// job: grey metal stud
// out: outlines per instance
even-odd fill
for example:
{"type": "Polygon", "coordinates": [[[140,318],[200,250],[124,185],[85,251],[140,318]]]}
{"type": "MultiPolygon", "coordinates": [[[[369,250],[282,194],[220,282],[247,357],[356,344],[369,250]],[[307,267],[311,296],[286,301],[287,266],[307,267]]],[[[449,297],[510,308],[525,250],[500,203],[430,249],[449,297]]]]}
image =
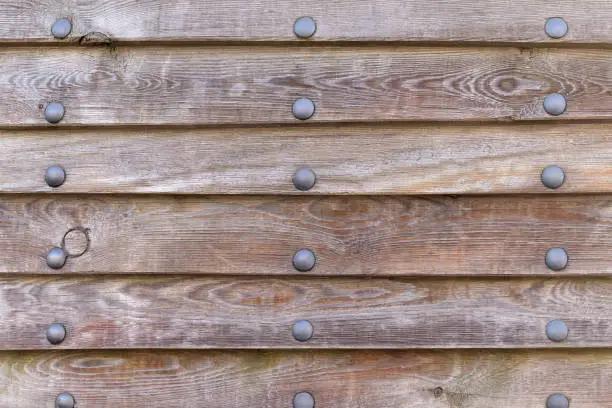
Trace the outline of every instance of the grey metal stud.
{"type": "Polygon", "coordinates": [[[309,17],[302,17],[297,19],[294,25],[294,32],[297,37],[302,38],[307,38],[311,37],[315,34],[316,30],[316,23],[313,18],[309,17]]]}
{"type": "Polygon", "coordinates": [[[306,320],[300,320],[295,322],[292,328],[292,332],[293,336],[297,341],[304,342],[309,340],[313,337],[314,329],[310,322],[306,320]]]}
{"type": "Polygon", "coordinates": [[[55,188],[60,186],[64,183],[66,176],[65,170],[61,166],[57,165],[53,165],[46,170],[45,175],[45,180],[48,185],[55,188]]]}
{"type": "Polygon", "coordinates": [[[565,175],[564,171],[561,167],[554,165],[550,165],[543,169],[541,176],[541,182],[547,187],[551,189],[556,189],[562,186],[565,180],[565,175]]]}
{"type": "Polygon", "coordinates": [[[58,395],[57,395],[55,403],[55,408],[74,408],[76,403],[76,402],[74,398],[71,394],[67,393],[62,393],[58,395]]]}
{"type": "Polygon", "coordinates": [[[46,331],[46,335],[47,339],[50,343],[55,345],[63,342],[66,336],[66,331],[65,327],[61,324],[57,323],[53,323],[48,327],[46,331]]]}
{"type": "Polygon", "coordinates": [[[545,263],[550,270],[559,271],[565,269],[568,263],[568,256],[567,251],[563,248],[556,247],[554,248],[550,248],[547,252],[545,258],[545,263]]]}
{"type": "Polygon", "coordinates": [[[548,397],[546,404],[546,408],[569,408],[570,404],[569,400],[565,395],[561,394],[553,394],[548,397]]]}
{"type": "Polygon", "coordinates": [[[567,338],[569,331],[568,327],[564,321],[560,320],[551,320],[546,326],[546,334],[549,340],[556,342],[562,342],[567,338]]]}
{"type": "Polygon", "coordinates": [[[295,117],[301,120],[306,120],[312,117],[315,111],[315,105],[310,99],[306,98],[299,98],[294,102],[292,110],[295,117]]]}
{"type": "Polygon", "coordinates": [[[293,402],[293,408],[315,408],[315,402],[314,398],[312,394],[308,392],[299,392],[294,395],[293,402]]]}
{"type": "Polygon", "coordinates": [[[63,104],[57,102],[49,103],[45,109],[45,119],[50,123],[54,124],[59,122],[63,119],[65,112],[63,104]]]}
{"type": "Polygon", "coordinates": [[[315,265],[316,261],[315,254],[311,250],[307,249],[300,249],[294,254],[293,261],[293,265],[295,269],[301,272],[306,272],[312,270],[315,265]]]}
{"type": "Polygon", "coordinates": [[[316,174],[312,169],[308,168],[301,168],[294,174],[293,179],[293,183],[295,187],[299,190],[303,191],[307,191],[311,189],[315,185],[316,181],[316,174]]]}
{"type": "Polygon", "coordinates": [[[554,17],[549,19],[548,19],[545,26],[545,30],[548,36],[555,39],[564,37],[568,31],[568,26],[564,19],[559,17],[554,17]]]}
{"type": "Polygon", "coordinates": [[[67,257],[66,252],[61,248],[55,247],[50,250],[47,255],[47,265],[54,269],[58,269],[62,268],[65,264],[67,257]]]}
{"type": "Polygon", "coordinates": [[[72,29],[71,21],[66,18],[62,18],[55,21],[51,28],[51,32],[54,37],[58,39],[62,39],[67,37],[70,33],[72,29]]]}
{"type": "Polygon", "coordinates": [[[566,111],[567,103],[565,96],[561,94],[557,93],[552,93],[546,96],[543,103],[544,109],[549,115],[557,116],[562,114],[566,111]]]}

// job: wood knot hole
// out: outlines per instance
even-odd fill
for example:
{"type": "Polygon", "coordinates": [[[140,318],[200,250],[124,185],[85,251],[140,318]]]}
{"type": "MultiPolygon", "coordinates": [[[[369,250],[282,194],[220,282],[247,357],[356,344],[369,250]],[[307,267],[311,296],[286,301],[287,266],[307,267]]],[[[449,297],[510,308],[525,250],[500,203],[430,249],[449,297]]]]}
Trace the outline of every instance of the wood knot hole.
{"type": "Polygon", "coordinates": [[[444,391],[442,387],[436,387],[433,391],[434,397],[438,398],[441,397],[444,391]]]}
{"type": "Polygon", "coordinates": [[[89,248],[90,244],[89,229],[81,227],[74,227],[67,231],[62,240],[61,247],[66,252],[67,256],[73,258],[78,257],[84,254],[89,248]]]}
{"type": "Polygon", "coordinates": [[[88,32],[88,33],[79,38],[79,44],[83,46],[94,46],[111,45],[113,41],[111,37],[105,33],[97,32],[88,32]]]}

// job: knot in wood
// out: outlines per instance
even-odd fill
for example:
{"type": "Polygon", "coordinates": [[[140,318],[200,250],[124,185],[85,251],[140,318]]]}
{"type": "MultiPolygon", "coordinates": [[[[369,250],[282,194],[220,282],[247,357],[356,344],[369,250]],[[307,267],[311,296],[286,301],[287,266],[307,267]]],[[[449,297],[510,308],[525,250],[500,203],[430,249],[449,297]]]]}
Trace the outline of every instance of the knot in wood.
{"type": "Polygon", "coordinates": [[[68,257],[78,257],[82,255],[89,249],[90,241],[89,234],[89,230],[85,228],[81,227],[75,227],[67,231],[62,240],[61,247],[66,253],[68,257]]]}

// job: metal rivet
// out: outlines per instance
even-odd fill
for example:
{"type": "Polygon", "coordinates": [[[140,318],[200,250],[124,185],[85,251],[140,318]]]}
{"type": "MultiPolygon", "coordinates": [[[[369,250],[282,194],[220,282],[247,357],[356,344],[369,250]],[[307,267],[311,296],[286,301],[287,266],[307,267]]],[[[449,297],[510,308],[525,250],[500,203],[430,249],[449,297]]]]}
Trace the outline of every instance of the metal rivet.
{"type": "Polygon", "coordinates": [[[300,320],[295,322],[292,328],[293,337],[298,341],[303,342],[310,340],[312,337],[314,332],[314,328],[310,322],[306,320],[300,320]]]}
{"type": "Polygon", "coordinates": [[[76,403],[76,402],[74,398],[71,394],[67,393],[62,393],[58,395],[57,395],[55,403],[55,408],[74,408],[76,403]]]}
{"type": "Polygon", "coordinates": [[[55,345],[60,343],[65,340],[66,335],[66,331],[65,327],[61,324],[57,323],[54,323],[48,327],[46,331],[46,335],[47,339],[50,343],[55,345]]]}
{"type": "Polygon", "coordinates": [[[316,23],[313,18],[309,17],[302,17],[297,19],[294,25],[294,32],[297,37],[302,38],[308,38],[314,35],[316,31],[316,23]]]}
{"type": "Polygon", "coordinates": [[[545,25],[545,30],[548,36],[552,38],[561,38],[566,35],[568,30],[568,26],[564,19],[559,17],[555,17],[547,20],[546,27],[545,25]]]}
{"type": "Polygon", "coordinates": [[[554,165],[550,165],[543,169],[541,176],[541,182],[547,187],[551,189],[556,189],[562,186],[565,180],[565,175],[564,171],[561,167],[554,165]]]}
{"type": "Polygon", "coordinates": [[[300,249],[294,254],[293,261],[293,265],[299,272],[304,272],[312,270],[315,265],[316,261],[315,254],[311,250],[307,249],[300,249]]]}
{"type": "Polygon", "coordinates": [[[301,168],[294,174],[293,179],[293,183],[295,187],[299,190],[304,191],[310,190],[314,186],[316,182],[316,175],[312,169],[308,168],[301,168]]]}
{"type": "Polygon", "coordinates": [[[569,330],[565,322],[561,320],[551,320],[546,326],[546,334],[548,338],[552,341],[557,342],[562,342],[567,338],[569,330]]]}
{"type": "Polygon", "coordinates": [[[309,392],[299,392],[294,395],[293,402],[293,408],[313,408],[315,407],[315,403],[314,398],[309,392]]]}
{"type": "Polygon", "coordinates": [[[551,115],[556,116],[560,115],[565,112],[567,105],[565,96],[558,93],[551,93],[545,97],[543,104],[544,109],[547,113],[551,115]]]}
{"type": "Polygon", "coordinates": [[[65,264],[67,256],[64,250],[60,248],[55,247],[50,250],[47,255],[47,265],[54,269],[58,269],[62,268],[65,264]]]}
{"type": "Polygon", "coordinates": [[[564,248],[560,248],[550,248],[547,252],[545,258],[545,262],[547,267],[555,271],[559,271],[564,269],[567,265],[568,261],[568,256],[567,252],[564,248]]]}
{"type": "Polygon", "coordinates": [[[569,408],[570,405],[569,400],[565,395],[561,394],[553,394],[548,397],[546,404],[546,408],[569,408]]]}
{"type": "Polygon", "coordinates": [[[66,175],[65,170],[61,166],[57,165],[53,165],[46,170],[45,175],[45,180],[47,184],[51,187],[59,187],[64,183],[66,175]]]}
{"type": "Polygon", "coordinates": [[[45,110],[45,119],[50,123],[54,124],[60,122],[64,116],[65,112],[64,107],[61,103],[57,102],[53,102],[48,104],[45,110]]]}
{"type": "Polygon", "coordinates": [[[71,21],[65,18],[62,18],[55,21],[51,28],[51,32],[54,37],[58,39],[62,39],[67,37],[70,33],[72,29],[71,21]]]}
{"type": "Polygon", "coordinates": [[[295,117],[301,120],[306,120],[312,117],[315,111],[315,107],[313,102],[307,98],[299,98],[294,102],[292,110],[295,117]]]}

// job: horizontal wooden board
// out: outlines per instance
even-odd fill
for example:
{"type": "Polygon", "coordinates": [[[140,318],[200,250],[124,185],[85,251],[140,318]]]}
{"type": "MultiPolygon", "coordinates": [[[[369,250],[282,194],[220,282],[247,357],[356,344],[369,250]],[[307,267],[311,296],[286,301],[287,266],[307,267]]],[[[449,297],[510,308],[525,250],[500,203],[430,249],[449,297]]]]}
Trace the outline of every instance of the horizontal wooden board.
{"type": "Polygon", "coordinates": [[[0,4],[2,10],[0,36],[4,41],[51,41],[50,28],[56,18],[67,17],[72,18],[74,27],[69,40],[89,43],[92,39],[106,38],[110,41],[182,41],[215,40],[248,41],[253,40],[298,41],[293,34],[293,22],[300,16],[313,16],[317,22],[317,32],[312,41],[348,41],[363,40],[386,41],[536,42],[549,44],[564,43],[598,44],[612,42],[612,8],[606,0],[539,2],[522,0],[506,3],[493,0],[466,1],[456,0],[414,0],[362,1],[338,0],[331,2],[316,0],[306,2],[295,0],[250,0],[215,1],[183,0],[179,2],[170,0],[108,0],[101,2],[36,0],[15,2],[3,0],[0,4]],[[544,27],[548,18],[561,16],[569,23],[569,33],[561,40],[551,40],[545,33],[544,27]]]}
{"type": "Polygon", "coordinates": [[[32,47],[4,48],[0,53],[3,64],[0,73],[0,126],[46,125],[43,112],[46,104],[58,100],[65,105],[66,113],[61,125],[173,124],[190,125],[285,123],[300,124],[291,113],[294,100],[303,97],[311,98],[317,107],[314,116],[306,122],[454,121],[612,119],[612,77],[610,73],[612,54],[605,50],[565,50],[561,49],[380,47],[374,48],[330,47],[322,49],[275,47],[239,47],[99,47],[84,49],[60,47],[46,48],[32,47]],[[552,92],[566,93],[568,102],[567,112],[557,118],[546,114],[543,108],[543,97],[552,92]]]}
{"type": "MultiPolygon", "coordinates": [[[[612,197],[595,195],[444,197],[324,197],[266,197],[80,196],[5,195],[0,202],[0,272],[41,274],[56,273],[109,273],[253,274],[266,275],[299,274],[292,266],[293,253],[301,248],[309,248],[316,254],[317,264],[308,275],[527,275],[610,275],[609,249],[612,245],[612,197]],[[87,228],[90,246],[82,256],[71,259],[57,272],[46,265],[45,255],[52,247],[60,246],[64,235],[73,228],[87,228]],[[566,270],[554,273],[544,265],[545,252],[552,247],[566,247],[570,259],[566,270]]],[[[65,244],[69,253],[78,255],[84,248],[77,234],[65,244]]]]}
{"type": "Polygon", "coordinates": [[[567,123],[556,124],[435,126],[437,125],[319,127],[305,128],[166,129],[152,130],[79,129],[27,131],[0,131],[0,147],[4,163],[0,168],[0,192],[109,193],[266,194],[388,194],[573,193],[612,192],[612,136],[609,125],[567,123]],[[566,182],[560,189],[550,190],[540,182],[541,170],[551,164],[561,166],[566,172],[566,182]],[[317,173],[317,184],[308,192],[297,191],[292,182],[292,175],[301,167],[310,167],[317,173]],[[60,188],[48,188],[43,176],[46,167],[60,163],[67,171],[67,182],[60,188]]]}
{"type": "Polygon", "coordinates": [[[297,278],[179,277],[102,277],[14,277],[0,279],[0,316],[3,326],[0,336],[0,349],[193,348],[521,348],[544,347],[612,347],[612,282],[608,279],[482,279],[478,280],[438,278],[422,279],[297,278]],[[569,337],[563,342],[555,343],[546,338],[545,329],[548,321],[562,319],[569,327],[569,337]],[[310,321],[314,328],[314,336],[308,342],[297,342],[292,335],[292,323],[304,319],[310,321]],[[64,342],[55,346],[46,341],[45,330],[53,321],[65,325],[69,334],[64,342]]]}
{"type": "Polygon", "coordinates": [[[51,407],[55,396],[62,392],[72,392],[79,406],[103,408],[163,407],[174,406],[198,408],[290,407],[295,392],[311,392],[317,407],[364,408],[410,407],[417,408],[489,408],[495,406],[510,408],[543,407],[548,396],[554,393],[564,393],[570,398],[572,407],[599,408],[612,405],[612,395],[609,385],[612,381],[612,352],[607,350],[562,352],[549,350],[513,351],[356,351],[279,352],[271,351],[204,351],[99,351],[0,353],[0,388],[3,392],[1,408],[51,407]]]}

